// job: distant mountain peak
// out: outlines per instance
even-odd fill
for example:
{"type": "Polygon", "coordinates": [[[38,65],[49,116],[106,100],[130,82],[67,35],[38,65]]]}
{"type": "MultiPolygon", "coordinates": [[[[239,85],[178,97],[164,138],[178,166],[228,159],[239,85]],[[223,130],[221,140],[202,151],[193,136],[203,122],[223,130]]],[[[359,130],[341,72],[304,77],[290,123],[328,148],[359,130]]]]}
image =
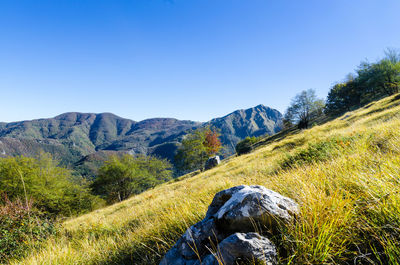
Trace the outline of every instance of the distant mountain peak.
{"type": "Polygon", "coordinates": [[[75,112],[67,112],[56,116],[52,119],[62,120],[63,119],[69,119],[67,120],[74,119],[78,119],[92,117],[107,117],[115,119],[122,119],[127,120],[127,119],[120,117],[114,114],[109,112],[97,113],[93,113],[75,112]]]}
{"type": "Polygon", "coordinates": [[[229,152],[233,152],[237,142],[249,136],[259,136],[267,134],[271,135],[281,130],[282,126],[282,115],[279,111],[260,104],[251,108],[237,110],[222,117],[213,119],[207,123],[217,128],[221,131],[221,139],[224,144],[229,147],[229,152]]]}

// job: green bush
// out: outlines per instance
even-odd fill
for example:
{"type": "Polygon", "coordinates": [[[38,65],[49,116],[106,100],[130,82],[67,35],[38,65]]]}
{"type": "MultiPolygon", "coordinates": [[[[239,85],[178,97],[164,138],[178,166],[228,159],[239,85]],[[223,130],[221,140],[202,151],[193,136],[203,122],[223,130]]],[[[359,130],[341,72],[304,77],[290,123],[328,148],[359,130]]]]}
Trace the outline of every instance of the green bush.
{"type": "Polygon", "coordinates": [[[58,163],[48,154],[42,153],[37,158],[25,157],[21,156],[15,157],[0,158],[0,190],[8,195],[11,201],[21,198],[25,198],[34,199],[36,207],[50,215],[64,215],[64,216],[76,214],[90,210],[92,210],[99,199],[92,195],[84,180],[78,176],[74,176],[70,170],[57,166],[58,163]]]}
{"type": "Polygon", "coordinates": [[[235,149],[237,154],[240,155],[248,153],[252,151],[252,145],[258,141],[258,138],[256,137],[246,137],[245,139],[241,141],[237,144],[235,149]]]}
{"type": "Polygon", "coordinates": [[[10,201],[6,198],[0,206],[0,262],[5,261],[12,257],[14,258],[22,255],[29,249],[33,247],[42,241],[50,235],[56,233],[56,225],[42,213],[33,207],[32,200],[28,201],[24,203],[19,199],[13,202],[10,201]]]}

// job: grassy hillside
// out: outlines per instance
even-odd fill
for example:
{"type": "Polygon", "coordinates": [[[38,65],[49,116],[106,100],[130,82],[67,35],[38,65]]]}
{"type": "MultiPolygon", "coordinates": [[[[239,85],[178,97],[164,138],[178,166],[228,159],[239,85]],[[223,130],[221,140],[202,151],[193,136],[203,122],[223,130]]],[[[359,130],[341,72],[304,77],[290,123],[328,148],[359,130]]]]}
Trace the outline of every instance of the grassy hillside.
{"type": "Polygon", "coordinates": [[[162,185],[123,202],[64,222],[62,232],[45,243],[42,249],[34,251],[26,259],[12,262],[14,264],[156,264],[187,228],[204,217],[207,208],[215,193],[223,189],[240,184],[256,184],[263,185],[295,200],[301,205],[301,212],[295,224],[283,229],[283,237],[272,239],[278,247],[283,264],[399,264],[400,250],[400,96],[396,95],[368,105],[362,109],[349,113],[333,121],[269,143],[250,154],[234,158],[214,169],[194,176],[183,176],[179,180],[162,185]]]}

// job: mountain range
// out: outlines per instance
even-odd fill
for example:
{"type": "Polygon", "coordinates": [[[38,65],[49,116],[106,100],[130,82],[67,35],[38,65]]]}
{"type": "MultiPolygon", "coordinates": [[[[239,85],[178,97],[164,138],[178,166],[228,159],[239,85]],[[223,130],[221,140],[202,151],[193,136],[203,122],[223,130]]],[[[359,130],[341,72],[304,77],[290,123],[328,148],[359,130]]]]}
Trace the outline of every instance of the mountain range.
{"type": "Polygon", "coordinates": [[[223,117],[213,119],[207,122],[199,122],[169,118],[155,118],[143,120],[138,122],[120,117],[111,113],[99,113],[101,114],[71,112],[62,114],[53,118],[6,123],[0,123],[0,157],[21,155],[30,156],[36,155],[41,151],[49,152],[63,164],[72,167],[78,167],[83,165],[88,161],[104,160],[109,153],[128,152],[134,155],[138,153],[157,156],[162,158],[166,158],[172,161],[177,148],[184,135],[191,131],[204,126],[210,126],[218,129],[221,134],[220,138],[224,147],[223,156],[233,154],[235,146],[238,142],[248,136],[259,136],[267,134],[271,135],[281,130],[282,122],[282,114],[278,111],[262,105],[243,110],[237,110],[223,117]]]}

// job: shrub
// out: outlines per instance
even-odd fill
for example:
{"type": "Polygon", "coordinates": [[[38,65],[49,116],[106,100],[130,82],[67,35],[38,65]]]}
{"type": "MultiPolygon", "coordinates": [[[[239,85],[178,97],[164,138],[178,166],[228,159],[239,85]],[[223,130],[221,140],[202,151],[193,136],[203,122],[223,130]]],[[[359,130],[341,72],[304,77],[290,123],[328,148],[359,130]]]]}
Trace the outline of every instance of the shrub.
{"type": "Polygon", "coordinates": [[[16,257],[21,256],[31,247],[42,241],[50,235],[56,233],[56,228],[55,224],[33,206],[32,200],[29,200],[24,203],[18,199],[12,202],[6,197],[5,198],[0,206],[0,261],[5,261],[12,257],[16,257]]]}
{"type": "Polygon", "coordinates": [[[252,151],[252,145],[258,141],[258,138],[254,137],[246,137],[246,138],[238,143],[235,148],[238,155],[240,155],[248,153],[252,151]]]}
{"type": "Polygon", "coordinates": [[[0,158],[0,190],[8,195],[11,201],[21,198],[27,197],[34,200],[36,207],[50,215],[72,215],[93,209],[96,200],[95,196],[91,195],[84,180],[78,176],[73,176],[71,171],[61,167],[57,166],[57,162],[48,154],[43,153],[36,158],[26,157],[21,156],[15,157],[0,158]]]}

